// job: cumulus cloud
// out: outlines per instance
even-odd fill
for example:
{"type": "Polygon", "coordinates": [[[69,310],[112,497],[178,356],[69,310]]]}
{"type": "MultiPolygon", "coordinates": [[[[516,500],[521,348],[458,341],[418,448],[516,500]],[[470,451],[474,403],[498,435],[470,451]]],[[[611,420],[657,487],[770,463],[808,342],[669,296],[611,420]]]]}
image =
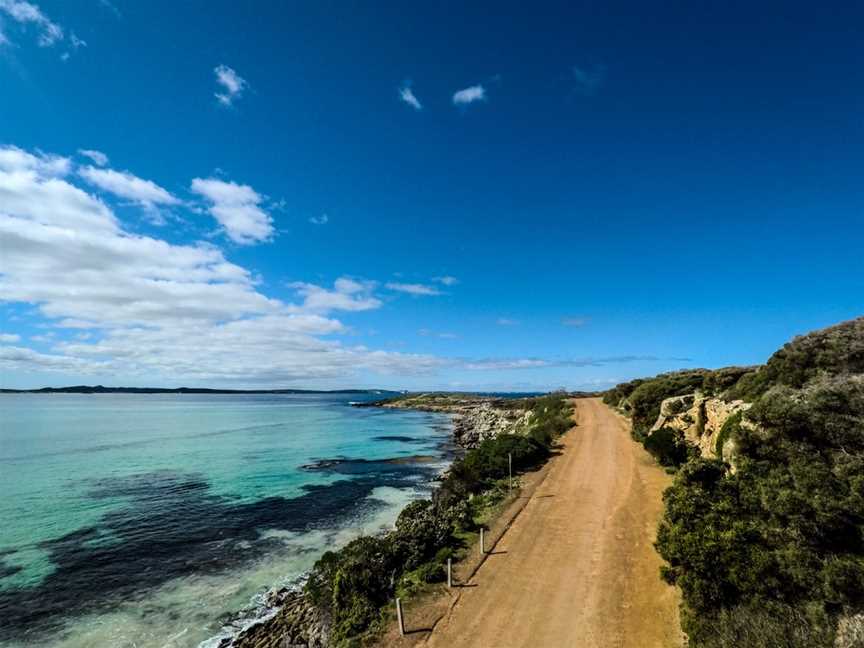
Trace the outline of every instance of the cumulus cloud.
{"type": "Polygon", "coordinates": [[[0,171],[12,173],[19,172],[33,172],[46,177],[67,175],[71,169],[71,163],[69,159],[62,156],[46,154],[39,151],[31,153],[14,146],[0,146],[0,171]]]}
{"type": "Polygon", "coordinates": [[[265,199],[250,186],[212,178],[194,178],[191,185],[191,190],[207,199],[210,204],[207,210],[220,224],[230,239],[238,244],[247,245],[271,240],[274,234],[273,219],[259,206],[265,199]]]}
{"type": "Polygon", "coordinates": [[[21,0],[0,0],[0,10],[13,20],[24,25],[30,24],[37,28],[39,33],[37,42],[42,47],[50,47],[65,37],[62,27],[48,18],[37,5],[21,0]]]}
{"type": "MultiPolygon", "coordinates": [[[[383,352],[359,346],[350,347],[331,337],[347,330],[330,312],[371,310],[382,305],[372,294],[375,284],[342,277],[329,289],[310,284],[295,285],[300,301],[291,304],[260,293],[249,270],[228,261],[216,246],[201,243],[181,245],[127,232],[109,206],[68,179],[63,158],[0,146],[0,301],[32,304],[55,332],[70,328],[78,330],[74,336],[40,336],[52,349],[43,353],[18,345],[1,347],[0,364],[5,371],[71,373],[81,375],[144,376],[154,381],[224,381],[236,384],[267,384],[323,378],[348,380],[362,370],[391,374],[411,374],[432,371],[445,363],[431,356],[383,352]]],[[[205,185],[213,202],[231,204],[239,185],[205,185]]],[[[20,342],[4,336],[3,344],[20,342]]],[[[238,190],[249,198],[249,190],[238,190]]]]}
{"type": "Polygon", "coordinates": [[[90,159],[95,165],[102,167],[109,165],[109,159],[107,155],[100,151],[92,149],[78,149],[79,154],[90,159]]]}
{"type": "Polygon", "coordinates": [[[235,101],[241,97],[247,85],[246,80],[241,77],[235,70],[223,64],[214,67],[214,72],[217,84],[222,88],[213,94],[219,103],[224,106],[229,107],[233,105],[235,101]]]}
{"type": "Polygon", "coordinates": [[[433,277],[433,281],[438,282],[446,286],[452,286],[458,284],[459,280],[455,277],[451,276],[441,276],[437,277],[433,277]]]}
{"type": "Polygon", "coordinates": [[[319,216],[314,216],[309,218],[309,222],[315,225],[324,225],[329,222],[329,218],[327,214],[323,214],[319,216]]]}
{"type": "Polygon", "coordinates": [[[442,294],[441,291],[434,287],[426,284],[412,283],[389,282],[385,284],[386,288],[393,291],[419,296],[436,296],[442,294]]]}
{"type": "Polygon", "coordinates": [[[5,343],[11,343],[20,341],[20,335],[7,333],[0,333],[0,342],[5,343]]]}
{"type": "Polygon", "coordinates": [[[406,84],[399,88],[399,96],[400,100],[418,111],[422,110],[422,105],[413,92],[410,86],[406,84]]]}
{"type": "Polygon", "coordinates": [[[183,202],[154,182],[140,178],[127,171],[118,171],[87,166],[78,170],[79,175],[93,185],[102,190],[121,198],[129,200],[137,204],[156,217],[158,222],[163,222],[158,214],[158,208],[162,206],[174,206],[179,205],[183,202]]]}
{"type": "Polygon", "coordinates": [[[479,101],[486,100],[486,91],[483,85],[478,84],[458,91],[453,94],[452,99],[453,104],[458,106],[467,105],[479,101]]]}
{"type": "Polygon", "coordinates": [[[371,294],[376,284],[372,282],[361,282],[344,277],[337,279],[334,283],[334,288],[330,290],[313,284],[298,282],[290,284],[304,299],[302,306],[304,310],[315,312],[327,312],[335,310],[352,311],[362,311],[375,309],[380,307],[382,302],[371,294]]]}

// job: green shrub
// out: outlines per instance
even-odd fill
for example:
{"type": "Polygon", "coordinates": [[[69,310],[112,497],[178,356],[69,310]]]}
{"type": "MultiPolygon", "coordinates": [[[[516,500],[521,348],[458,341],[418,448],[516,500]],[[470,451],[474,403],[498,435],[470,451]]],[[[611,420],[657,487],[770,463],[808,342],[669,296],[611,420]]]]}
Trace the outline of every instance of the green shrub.
{"type": "Polygon", "coordinates": [[[685,441],[682,431],[665,427],[650,433],[643,442],[645,449],[663,466],[678,467],[685,463],[693,452],[699,452],[685,441]]]}
{"type": "Polygon", "coordinates": [[[691,460],[681,469],[672,487],[664,494],[665,512],[658,531],[657,548],[667,563],[662,575],[680,586],[684,601],[683,624],[693,646],[720,646],[732,636],[722,626],[730,621],[727,610],[737,610],[746,626],[736,630],[744,636],[761,628],[767,639],[751,645],[828,646],[835,618],[842,610],[856,610],[864,606],[864,378],[843,376],[833,378],[818,378],[802,390],[780,385],[767,390],[746,413],[727,422],[717,443],[722,444],[724,434],[734,434],[737,446],[735,474],[726,472],[721,461],[691,460]],[[783,626],[755,610],[774,610],[787,610],[799,621],[800,631],[790,643],[770,643],[783,626]],[[740,425],[742,416],[756,424],[756,430],[740,425]]]}
{"type": "Polygon", "coordinates": [[[394,589],[394,577],[401,568],[389,537],[379,537],[362,537],[353,541],[337,552],[327,552],[316,563],[306,584],[306,591],[313,603],[328,614],[332,620],[331,639],[335,645],[364,631],[374,622],[380,618],[380,608],[391,599],[394,589]]]}
{"type": "Polygon", "coordinates": [[[821,375],[864,374],[864,318],[858,318],[795,338],[773,354],[765,365],[754,371],[743,376],[731,391],[734,397],[753,401],[774,386],[802,387],[815,378],[821,375]]]}
{"type": "Polygon", "coordinates": [[[723,461],[723,447],[727,440],[731,438],[737,438],[741,435],[737,433],[741,428],[741,423],[743,416],[743,412],[737,412],[731,416],[725,421],[720,430],[715,441],[715,452],[719,459],[723,461]]]}

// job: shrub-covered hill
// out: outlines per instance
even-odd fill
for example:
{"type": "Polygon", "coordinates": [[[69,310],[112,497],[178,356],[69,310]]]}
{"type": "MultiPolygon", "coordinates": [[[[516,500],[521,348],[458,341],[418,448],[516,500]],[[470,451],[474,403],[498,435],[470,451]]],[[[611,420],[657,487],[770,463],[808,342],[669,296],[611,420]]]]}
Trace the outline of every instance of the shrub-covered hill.
{"type": "Polygon", "coordinates": [[[662,463],[679,466],[676,480],[664,496],[665,510],[658,532],[657,549],[666,562],[662,576],[680,587],[683,595],[682,623],[692,647],[793,647],[864,646],[864,319],[858,319],[792,339],[758,368],[680,372],[620,385],[606,394],[605,401],[631,414],[635,435],[662,463]],[[720,401],[746,403],[724,422],[718,445],[734,439],[734,468],[713,456],[704,456],[676,430],[652,427],[662,408],[667,415],[679,401],[686,408],[691,391],[698,401],[707,394],[720,401]]]}

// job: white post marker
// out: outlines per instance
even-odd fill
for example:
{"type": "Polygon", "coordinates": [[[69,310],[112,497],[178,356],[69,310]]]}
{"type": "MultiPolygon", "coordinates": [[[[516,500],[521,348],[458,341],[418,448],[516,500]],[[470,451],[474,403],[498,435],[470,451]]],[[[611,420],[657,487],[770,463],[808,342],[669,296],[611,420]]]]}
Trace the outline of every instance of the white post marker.
{"type": "Polygon", "coordinates": [[[448,557],[447,562],[447,587],[450,588],[452,587],[452,559],[448,557]]]}
{"type": "Polygon", "coordinates": [[[400,635],[403,636],[405,635],[405,628],[402,608],[401,599],[397,597],[395,600],[400,635]]]}
{"type": "Polygon", "coordinates": [[[484,530],[481,526],[480,531],[480,552],[481,556],[485,554],[484,541],[484,530]]]}
{"type": "Polygon", "coordinates": [[[509,490],[512,490],[512,453],[508,453],[508,460],[509,482],[509,490]]]}

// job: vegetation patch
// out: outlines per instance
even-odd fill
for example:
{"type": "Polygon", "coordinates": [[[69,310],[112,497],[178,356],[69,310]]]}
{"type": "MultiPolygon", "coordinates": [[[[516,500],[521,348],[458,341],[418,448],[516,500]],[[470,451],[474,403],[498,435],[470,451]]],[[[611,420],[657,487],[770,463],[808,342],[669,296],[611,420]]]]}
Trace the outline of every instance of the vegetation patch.
{"type": "Polygon", "coordinates": [[[699,452],[686,442],[682,432],[671,428],[665,427],[653,432],[645,438],[643,444],[645,448],[664,467],[678,467],[684,464],[693,452],[699,452]]]}
{"type": "MultiPolygon", "coordinates": [[[[664,498],[664,514],[658,530],[656,548],[665,561],[662,578],[680,587],[683,596],[682,623],[691,648],[757,647],[826,648],[834,646],[839,619],[853,617],[864,609],[864,318],[800,337],[781,348],[764,367],[703,372],[700,379],[693,373],[668,374],[640,382],[628,395],[638,437],[662,399],[678,388],[694,387],[728,400],[740,398],[753,404],[747,411],[735,413],[724,423],[715,442],[718,457],[729,438],[735,439],[735,471],[724,462],[688,454],[664,498]]],[[[664,466],[683,458],[675,431],[659,430],[644,439],[645,445],[664,466]]]]}

